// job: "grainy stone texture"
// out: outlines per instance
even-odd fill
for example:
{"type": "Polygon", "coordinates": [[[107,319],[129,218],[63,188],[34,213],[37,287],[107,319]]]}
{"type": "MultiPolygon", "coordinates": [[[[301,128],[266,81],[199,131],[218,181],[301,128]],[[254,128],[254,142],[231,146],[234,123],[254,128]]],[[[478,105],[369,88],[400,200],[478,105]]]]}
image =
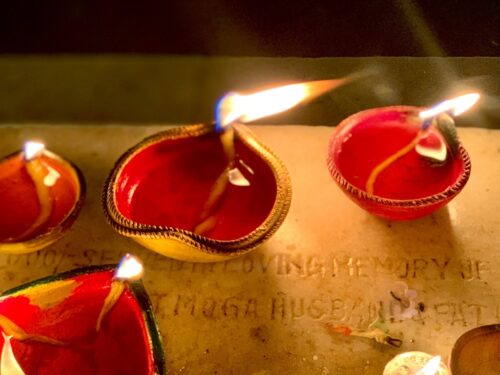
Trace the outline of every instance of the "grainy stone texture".
{"type": "Polygon", "coordinates": [[[160,126],[129,127],[125,126],[0,126],[0,154],[6,154],[19,148],[26,139],[39,138],[53,151],[77,163],[87,178],[88,196],[80,217],[64,238],[43,251],[22,256],[0,255],[0,290],[6,289],[37,278],[85,265],[117,262],[124,252],[140,255],[146,266],[145,283],[153,302],[162,332],[170,373],[203,374],[380,374],[386,362],[400,351],[419,350],[447,356],[459,335],[477,325],[500,322],[499,248],[500,244],[500,131],[471,128],[458,131],[473,160],[473,171],[469,182],[461,194],[445,208],[426,218],[411,222],[390,223],[371,216],[352,203],[335,185],[326,168],[326,145],[333,128],[294,126],[255,126],[252,130],[284,160],[290,172],[294,191],[290,212],[283,225],[269,242],[249,255],[225,263],[196,264],[174,261],[156,254],[115,233],[105,221],[101,207],[101,194],[104,181],[114,162],[122,152],[148,135],[165,128],[160,126]],[[399,350],[367,339],[328,334],[325,322],[365,328],[379,313],[386,319],[385,328],[405,342],[399,350]],[[399,311],[399,305],[388,293],[401,280],[417,291],[417,300],[426,306],[417,318],[402,321],[390,317],[399,311]]]}

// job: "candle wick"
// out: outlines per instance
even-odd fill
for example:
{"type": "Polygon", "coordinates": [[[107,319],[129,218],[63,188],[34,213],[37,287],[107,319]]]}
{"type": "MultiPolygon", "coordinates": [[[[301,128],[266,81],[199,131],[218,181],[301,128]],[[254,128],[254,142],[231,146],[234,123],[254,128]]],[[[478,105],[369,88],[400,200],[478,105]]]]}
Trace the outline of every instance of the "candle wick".
{"type": "Polygon", "coordinates": [[[19,341],[34,341],[54,345],[65,345],[65,343],[61,341],[45,336],[40,335],[30,334],[26,332],[12,321],[5,316],[0,314],[0,328],[8,335],[19,341]]]}
{"type": "Polygon", "coordinates": [[[45,178],[47,177],[47,170],[42,162],[36,158],[34,159],[29,159],[25,164],[26,170],[32,181],[35,186],[36,193],[39,205],[39,212],[37,217],[28,229],[19,235],[9,240],[16,242],[20,241],[32,235],[44,225],[48,222],[52,213],[53,205],[53,198],[48,187],[45,182],[45,178]]]}
{"type": "Polygon", "coordinates": [[[429,117],[422,120],[421,130],[427,130],[431,125],[440,115],[445,114],[449,115],[452,119],[454,117],[453,115],[453,111],[451,110],[447,110],[449,111],[444,111],[437,114],[429,117]]]}
{"type": "Polygon", "coordinates": [[[222,198],[226,192],[229,181],[230,172],[234,168],[236,155],[234,140],[234,131],[233,127],[229,127],[220,134],[220,139],[225,156],[227,160],[227,165],[214,182],[210,190],[209,195],[203,207],[199,216],[198,222],[195,226],[194,233],[202,235],[208,232],[214,228],[216,224],[216,219],[214,211],[221,202],[222,198]]]}
{"type": "Polygon", "coordinates": [[[123,293],[125,289],[126,283],[123,279],[117,279],[113,278],[110,291],[106,297],[102,308],[97,319],[96,326],[96,332],[100,331],[103,319],[108,314],[118,301],[120,297],[123,293]]]}
{"type": "Polygon", "coordinates": [[[365,188],[368,194],[374,194],[374,186],[377,178],[379,174],[397,160],[405,155],[413,149],[417,145],[425,131],[426,130],[420,130],[417,134],[412,141],[407,144],[397,151],[385,159],[374,168],[371,172],[365,184],[365,188]]]}

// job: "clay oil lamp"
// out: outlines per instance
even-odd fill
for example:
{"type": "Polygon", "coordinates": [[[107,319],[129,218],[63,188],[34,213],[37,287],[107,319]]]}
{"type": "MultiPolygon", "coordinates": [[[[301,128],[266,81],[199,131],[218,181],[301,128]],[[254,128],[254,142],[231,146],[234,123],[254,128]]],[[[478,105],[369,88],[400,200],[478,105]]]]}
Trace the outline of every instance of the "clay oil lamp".
{"type": "Polygon", "coordinates": [[[442,207],[460,192],[468,180],[471,170],[471,162],[468,154],[458,139],[452,116],[457,116],[474,104],[479,98],[479,94],[469,94],[444,102],[430,109],[407,106],[398,106],[372,109],[360,112],[345,119],[338,125],[330,139],[328,153],[328,167],[335,181],[352,200],[370,213],[389,220],[407,220],[425,216],[442,207]]]}
{"type": "Polygon", "coordinates": [[[43,144],[36,142],[26,142],[23,151],[12,154],[0,160],[0,252],[11,253],[24,253],[38,250],[52,243],[61,237],[66,230],[71,226],[78,215],[85,196],[85,182],[82,174],[76,166],[44,148],[43,144]]]}
{"type": "Polygon", "coordinates": [[[433,356],[424,352],[414,351],[412,352],[406,352],[398,355],[388,362],[384,370],[383,375],[452,375],[445,363],[442,362],[440,356],[433,356]]]}
{"type": "Polygon", "coordinates": [[[32,282],[3,293],[0,302],[0,323],[2,352],[0,360],[1,374],[51,375],[56,374],[91,375],[97,374],[144,375],[165,374],[166,370],[160,336],[153,316],[151,304],[140,280],[142,265],[134,257],[126,256],[116,270],[113,266],[95,266],[71,271],[32,282]]]}
{"type": "Polygon", "coordinates": [[[109,222],[121,234],[132,238],[141,244],[164,255],[181,260],[205,262],[225,260],[247,252],[260,245],[276,231],[284,220],[289,208],[291,197],[291,187],[287,170],[270,149],[263,145],[243,123],[279,113],[345,83],[345,79],[294,84],[277,87],[251,94],[230,93],[223,97],[217,107],[216,124],[195,125],[171,129],[149,137],[128,151],[118,160],[107,181],[104,194],[104,209],[109,222]]]}
{"type": "Polygon", "coordinates": [[[450,362],[451,371],[455,375],[489,375],[500,374],[500,324],[481,326],[473,329],[463,334],[456,342],[452,350],[450,362]]]}

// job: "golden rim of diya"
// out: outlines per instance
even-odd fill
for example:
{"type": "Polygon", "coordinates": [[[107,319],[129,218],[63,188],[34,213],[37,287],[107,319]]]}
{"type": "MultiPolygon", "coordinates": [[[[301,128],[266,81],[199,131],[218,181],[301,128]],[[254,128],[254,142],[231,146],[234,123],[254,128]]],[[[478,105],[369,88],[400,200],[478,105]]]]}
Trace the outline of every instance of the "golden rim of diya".
{"type": "Polygon", "coordinates": [[[128,162],[144,149],[158,142],[168,139],[177,139],[201,136],[215,131],[215,124],[198,124],[170,129],[148,137],[127,151],[119,158],[107,179],[103,193],[103,205],[106,218],[109,223],[119,234],[130,237],[142,245],[166,256],[181,260],[203,262],[222,261],[245,254],[263,243],[275,233],[285,219],[291,203],[292,188],[288,172],[284,165],[270,149],[255,138],[254,133],[242,124],[235,123],[231,125],[234,130],[234,136],[263,159],[268,165],[274,174],[277,188],[275,202],[267,218],[253,231],[247,235],[233,240],[219,240],[206,237],[188,230],[167,226],[142,224],[129,219],[119,212],[116,202],[116,182],[123,169],[128,162]]]}
{"type": "MultiPolygon", "coordinates": [[[[86,195],[86,184],[84,176],[80,169],[73,163],[46,149],[42,152],[50,158],[58,161],[70,172],[76,183],[77,192],[77,197],[71,209],[59,224],[53,227],[48,231],[33,238],[18,242],[0,242],[0,253],[20,254],[34,252],[44,248],[48,246],[61,238],[68,229],[70,228],[77,218],[84,203],[86,195]]],[[[3,160],[10,158],[23,153],[23,151],[19,150],[4,157],[3,160]]]]}
{"type": "MultiPolygon", "coordinates": [[[[349,193],[361,199],[388,206],[409,208],[407,207],[420,207],[437,203],[454,196],[463,189],[469,178],[471,170],[471,161],[468,153],[463,146],[459,142],[458,151],[464,162],[464,169],[455,183],[439,193],[430,196],[413,199],[394,199],[381,197],[367,192],[353,185],[343,177],[342,173],[337,168],[332,158],[328,158],[328,167],[333,177],[340,187],[349,193]]],[[[330,139],[330,144],[334,141],[339,131],[351,123],[356,121],[358,118],[375,111],[384,110],[393,110],[403,112],[414,112],[424,108],[409,106],[389,106],[381,108],[374,108],[362,111],[352,115],[343,120],[335,129],[334,134],[330,139]]]]}

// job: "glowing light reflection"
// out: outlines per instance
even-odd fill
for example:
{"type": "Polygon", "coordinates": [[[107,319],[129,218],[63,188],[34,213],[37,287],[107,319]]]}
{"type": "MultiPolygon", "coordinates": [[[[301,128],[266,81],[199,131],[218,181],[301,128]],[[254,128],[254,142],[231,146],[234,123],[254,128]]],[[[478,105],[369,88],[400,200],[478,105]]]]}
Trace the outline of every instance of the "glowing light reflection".
{"type": "Polygon", "coordinates": [[[29,161],[41,155],[45,149],[45,145],[43,143],[31,141],[29,141],[25,143],[23,153],[24,153],[24,157],[26,161],[29,161]]]}
{"type": "Polygon", "coordinates": [[[117,269],[116,269],[114,277],[118,280],[137,280],[141,278],[145,269],[139,259],[127,253],[122,259],[117,269]]]}

